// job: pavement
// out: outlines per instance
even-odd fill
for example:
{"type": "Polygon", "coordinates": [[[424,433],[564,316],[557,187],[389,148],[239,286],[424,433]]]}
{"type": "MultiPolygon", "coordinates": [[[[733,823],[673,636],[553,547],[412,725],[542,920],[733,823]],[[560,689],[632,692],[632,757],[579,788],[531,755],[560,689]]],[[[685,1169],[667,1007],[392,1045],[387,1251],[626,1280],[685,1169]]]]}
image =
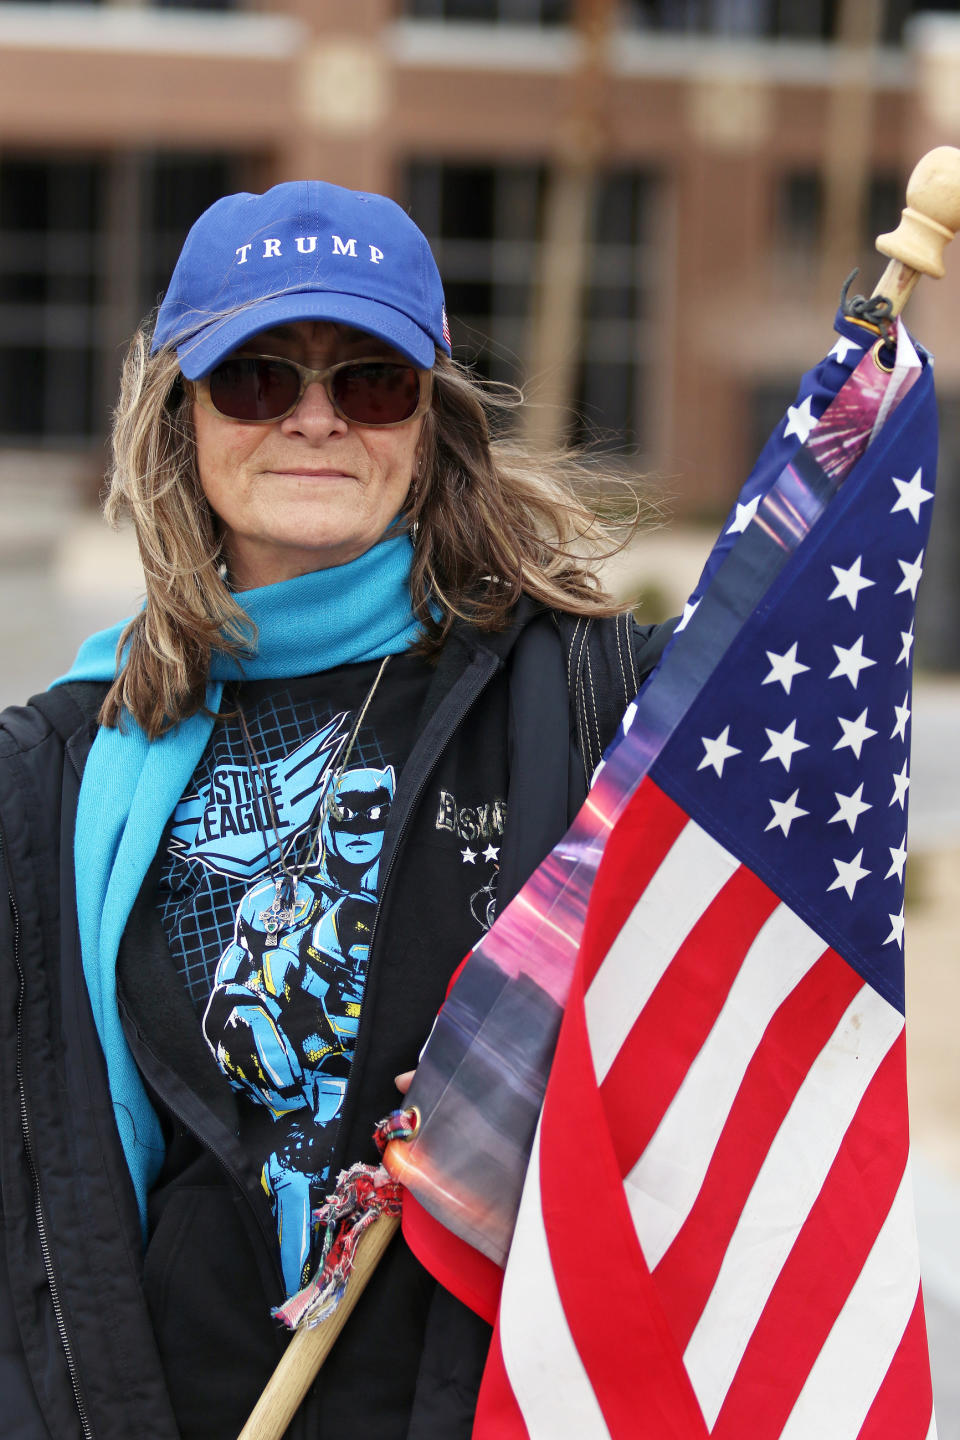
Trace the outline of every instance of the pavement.
{"type": "MultiPolygon", "coordinates": [[[[960,1000],[960,968],[956,933],[960,869],[960,676],[918,676],[915,680],[910,820],[911,854],[907,872],[908,1056],[917,1215],[940,1440],[960,1440],[960,1182],[960,1047],[956,1039],[960,1000]]],[[[98,517],[75,508],[67,481],[37,516],[36,491],[2,505],[8,521],[0,538],[0,705],[19,703],[67,669],[84,635],[129,614],[140,601],[141,576],[130,533],[111,534],[98,517]],[[22,519],[23,505],[32,510],[32,520],[22,519]]],[[[714,537],[710,531],[663,529],[644,536],[607,568],[607,582],[621,594],[645,595],[650,618],[677,611],[691,589],[714,537]]],[[[8,499],[0,465],[0,500],[8,499]]]]}

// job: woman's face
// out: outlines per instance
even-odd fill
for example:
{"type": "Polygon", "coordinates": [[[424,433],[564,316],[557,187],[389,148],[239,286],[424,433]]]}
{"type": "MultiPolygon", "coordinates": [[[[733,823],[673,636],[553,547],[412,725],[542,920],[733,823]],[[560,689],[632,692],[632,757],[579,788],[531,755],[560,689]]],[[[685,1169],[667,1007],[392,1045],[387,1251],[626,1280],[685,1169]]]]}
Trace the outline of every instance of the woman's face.
{"type": "MultiPolygon", "coordinates": [[[[222,529],[224,557],[235,589],[251,589],[351,561],[375,544],[404,505],[412,479],[422,418],[391,428],[374,428],[350,423],[337,416],[321,383],[308,385],[294,411],[282,420],[265,424],[238,423],[193,403],[200,485],[222,529]]],[[[306,321],[261,332],[236,353],[277,355],[318,370],[351,358],[400,358],[388,345],[360,331],[331,323],[306,321]]]]}

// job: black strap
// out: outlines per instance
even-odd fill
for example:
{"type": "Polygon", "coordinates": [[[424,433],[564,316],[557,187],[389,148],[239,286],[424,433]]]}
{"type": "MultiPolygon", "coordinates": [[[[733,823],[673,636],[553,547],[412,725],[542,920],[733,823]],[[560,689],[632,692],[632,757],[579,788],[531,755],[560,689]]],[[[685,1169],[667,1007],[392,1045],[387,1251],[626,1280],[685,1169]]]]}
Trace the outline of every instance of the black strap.
{"type": "Polygon", "coordinates": [[[624,712],[659,661],[676,625],[676,620],[646,627],[640,627],[629,613],[606,619],[595,619],[558,615],[556,621],[566,652],[567,680],[578,745],[587,785],[616,731],[624,712]]]}
{"type": "Polygon", "coordinates": [[[32,697],[29,703],[41,712],[55,731],[67,742],[81,727],[95,728],[102,703],[110,687],[108,682],[84,681],[74,681],[57,686],[32,697]]]}
{"type": "Polygon", "coordinates": [[[507,799],[508,820],[501,849],[498,885],[498,912],[508,902],[565,831],[583,796],[570,797],[571,753],[570,716],[563,651],[549,613],[542,614],[525,627],[510,656],[508,757],[510,778],[507,799]]]}

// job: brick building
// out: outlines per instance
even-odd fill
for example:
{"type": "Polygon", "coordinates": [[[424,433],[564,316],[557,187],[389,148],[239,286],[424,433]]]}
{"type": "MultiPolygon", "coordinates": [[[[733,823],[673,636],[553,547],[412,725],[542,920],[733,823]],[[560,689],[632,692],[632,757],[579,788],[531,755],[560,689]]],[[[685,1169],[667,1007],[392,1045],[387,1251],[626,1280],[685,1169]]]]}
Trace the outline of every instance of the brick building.
{"type": "MultiPolygon", "coordinates": [[[[437,247],[458,349],[493,377],[540,382],[531,320],[547,200],[556,172],[585,154],[593,163],[585,290],[575,341],[573,432],[617,441],[622,462],[664,474],[680,512],[720,511],[800,371],[822,352],[839,283],[857,260],[868,290],[881,270],[866,238],[895,224],[910,165],[932,143],[960,143],[960,20],[949,13],[911,15],[908,0],[846,0],[630,0],[616,8],[605,34],[598,0],[353,0],[264,0],[261,5],[46,4],[0,3],[0,446],[99,452],[123,340],[158,296],[190,220],[219,193],[306,175],[389,192],[406,204],[437,247]],[[864,202],[845,219],[840,253],[825,267],[820,254],[825,209],[851,190],[864,202]],[[871,49],[837,42],[837,25],[863,22],[876,12],[880,30],[871,49]]],[[[922,287],[911,304],[912,325],[937,352],[949,456],[960,453],[960,351],[943,297],[960,292],[960,254],[952,278],[922,287]]]]}

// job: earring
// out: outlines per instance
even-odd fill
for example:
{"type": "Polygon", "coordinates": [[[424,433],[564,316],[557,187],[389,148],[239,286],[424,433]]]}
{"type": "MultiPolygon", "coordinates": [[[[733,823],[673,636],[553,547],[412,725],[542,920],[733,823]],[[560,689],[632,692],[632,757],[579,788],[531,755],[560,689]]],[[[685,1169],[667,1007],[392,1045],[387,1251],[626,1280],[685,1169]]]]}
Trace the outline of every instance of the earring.
{"type": "MultiPolygon", "coordinates": [[[[417,494],[421,477],[421,461],[419,451],[415,456],[413,474],[408,497],[409,500],[415,502],[417,498],[417,494]]],[[[415,519],[409,522],[409,533],[412,541],[415,546],[419,532],[419,521],[415,519]]]]}

